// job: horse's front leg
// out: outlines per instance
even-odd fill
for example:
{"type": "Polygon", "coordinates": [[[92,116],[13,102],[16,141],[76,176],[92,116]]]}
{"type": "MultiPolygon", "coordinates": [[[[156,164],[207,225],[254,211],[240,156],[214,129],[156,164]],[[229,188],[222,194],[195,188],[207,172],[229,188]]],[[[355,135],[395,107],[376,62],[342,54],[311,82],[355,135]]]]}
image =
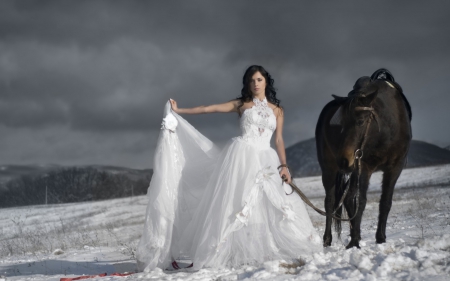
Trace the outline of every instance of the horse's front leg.
{"type": "MultiPolygon", "coordinates": [[[[324,203],[326,213],[330,214],[333,212],[333,208],[335,201],[335,186],[334,181],[335,177],[335,173],[329,173],[323,173],[322,177],[322,181],[326,192],[324,203]]],[[[326,225],[324,234],[323,239],[323,247],[331,246],[332,238],[332,234],[331,230],[332,226],[332,220],[331,216],[326,216],[326,225]]]]}
{"type": "Polygon", "coordinates": [[[352,186],[351,187],[352,192],[348,194],[344,201],[344,204],[346,208],[349,218],[355,217],[350,221],[351,230],[350,231],[351,240],[346,247],[348,249],[354,247],[360,248],[359,243],[361,239],[361,223],[367,200],[367,191],[371,174],[367,171],[363,170],[359,178],[359,197],[357,201],[354,195],[357,195],[357,184],[358,178],[357,173],[353,173],[351,181],[352,186]]]}
{"type": "Polygon", "coordinates": [[[392,205],[392,201],[394,190],[395,185],[402,171],[403,167],[403,162],[392,169],[384,171],[382,185],[382,192],[380,201],[379,206],[379,212],[378,225],[376,235],[376,243],[382,243],[386,242],[386,229],[387,219],[392,205]]]}

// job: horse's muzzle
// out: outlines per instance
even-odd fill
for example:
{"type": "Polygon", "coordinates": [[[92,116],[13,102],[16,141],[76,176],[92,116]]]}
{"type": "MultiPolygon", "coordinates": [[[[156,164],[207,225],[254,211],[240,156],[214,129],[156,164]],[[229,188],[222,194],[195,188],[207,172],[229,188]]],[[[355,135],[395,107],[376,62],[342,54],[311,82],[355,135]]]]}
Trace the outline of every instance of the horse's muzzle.
{"type": "Polygon", "coordinates": [[[353,170],[353,161],[354,163],[353,158],[351,162],[347,157],[341,157],[339,161],[338,159],[338,166],[341,172],[346,173],[351,173],[353,170]]]}

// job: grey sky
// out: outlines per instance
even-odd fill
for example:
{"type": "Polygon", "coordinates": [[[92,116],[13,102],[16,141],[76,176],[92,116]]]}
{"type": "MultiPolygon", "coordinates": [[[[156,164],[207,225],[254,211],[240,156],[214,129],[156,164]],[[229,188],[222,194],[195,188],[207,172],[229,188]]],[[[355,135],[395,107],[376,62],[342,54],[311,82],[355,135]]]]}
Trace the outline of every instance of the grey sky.
{"type": "MultiPolygon", "coordinates": [[[[224,102],[239,96],[243,72],[251,64],[262,64],[274,77],[280,100],[286,111],[285,138],[287,145],[312,137],[320,110],[333,94],[346,95],[358,77],[371,73],[382,66],[388,68],[402,87],[412,106],[414,138],[443,146],[450,145],[449,116],[450,90],[450,2],[444,1],[273,1],[0,1],[0,164],[54,163],[59,164],[104,164],[144,168],[152,167],[153,152],[159,131],[163,107],[169,97],[175,98],[182,107],[224,102]]],[[[186,116],[187,120],[213,140],[222,143],[238,133],[238,116],[218,114],[210,116],[186,116]]]]}

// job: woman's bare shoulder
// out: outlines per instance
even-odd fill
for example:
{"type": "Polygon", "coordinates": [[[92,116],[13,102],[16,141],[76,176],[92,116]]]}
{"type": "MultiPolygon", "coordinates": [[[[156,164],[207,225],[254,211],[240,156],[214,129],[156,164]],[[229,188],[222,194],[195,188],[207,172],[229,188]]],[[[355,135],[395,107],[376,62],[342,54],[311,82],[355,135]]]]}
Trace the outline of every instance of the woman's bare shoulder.
{"type": "Polygon", "coordinates": [[[244,101],[239,100],[242,110],[243,109],[251,108],[254,104],[252,101],[242,102],[244,101]]]}
{"type": "Polygon", "coordinates": [[[278,106],[272,103],[268,102],[268,106],[272,109],[274,113],[277,117],[283,115],[284,113],[284,111],[282,107],[280,106],[278,106]]]}
{"type": "Polygon", "coordinates": [[[233,103],[233,104],[237,105],[237,106],[242,104],[242,101],[241,100],[237,98],[237,99],[230,100],[229,102],[233,103]]]}

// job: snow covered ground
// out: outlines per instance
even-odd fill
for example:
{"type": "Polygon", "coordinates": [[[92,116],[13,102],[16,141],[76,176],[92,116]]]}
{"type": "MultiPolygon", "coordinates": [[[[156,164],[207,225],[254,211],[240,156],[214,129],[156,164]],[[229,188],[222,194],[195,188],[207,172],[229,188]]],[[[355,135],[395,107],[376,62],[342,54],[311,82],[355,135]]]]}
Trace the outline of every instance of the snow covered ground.
{"type": "MultiPolygon", "coordinates": [[[[343,225],[342,242],[333,235],[333,245],[306,259],[303,266],[283,266],[283,261],[272,261],[258,267],[245,267],[230,269],[205,269],[195,272],[185,270],[173,272],[158,269],[148,273],[138,273],[125,277],[101,277],[87,280],[241,280],[246,278],[260,280],[424,280],[450,280],[450,165],[404,170],[397,185],[387,229],[387,244],[375,245],[375,234],[377,222],[381,176],[378,172],[372,178],[368,200],[363,219],[361,249],[344,250],[348,237],[348,225],[343,225]]],[[[0,280],[58,280],[63,277],[119,272],[135,272],[134,251],[142,229],[147,200],[145,196],[103,201],[0,209],[0,280]]],[[[297,184],[319,208],[323,206],[324,193],[320,177],[296,179],[297,184]]],[[[323,235],[325,219],[307,207],[313,222],[319,233],[323,235]]]]}

